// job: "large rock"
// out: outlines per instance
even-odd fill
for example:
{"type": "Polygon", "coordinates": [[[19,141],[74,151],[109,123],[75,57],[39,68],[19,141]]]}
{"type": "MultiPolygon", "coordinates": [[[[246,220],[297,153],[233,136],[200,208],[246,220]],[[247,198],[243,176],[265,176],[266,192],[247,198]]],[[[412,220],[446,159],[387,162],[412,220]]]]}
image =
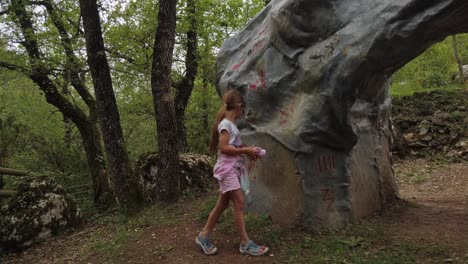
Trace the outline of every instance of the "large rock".
{"type": "Polygon", "coordinates": [[[274,220],[288,224],[296,222],[311,228],[343,225],[353,219],[370,215],[394,200],[398,193],[392,169],[389,78],[393,73],[433,44],[450,35],[468,31],[468,6],[465,0],[408,0],[404,1],[384,0],[272,0],[241,32],[225,41],[217,59],[217,85],[220,93],[230,89],[238,89],[246,98],[246,118],[238,123],[246,143],[259,145],[267,149],[269,154],[252,175],[256,177],[248,209],[270,214],[274,220]]]}
{"type": "MultiPolygon", "coordinates": [[[[183,154],[179,155],[181,172],[180,177],[180,190],[182,194],[186,193],[190,191],[203,192],[213,187],[215,183],[213,176],[213,161],[211,157],[205,155],[191,154],[183,154]]],[[[155,194],[156,182],[155,180],[158,175],[157,173],[161,165],[157,153],[153,153],[140,157],[136,164],[136,173],[140,190],[146,202],[150,203],[156,200],[155,194]]]]}
{"type": "Polygon", "coordinates": [[[41,177],[36,178],[27,178],[27,181],[20,184],[17,189],[17,193],[0,212],[0,248],[9,249],[17,249],[24,248],[58,233],[67,228],[75,226],[80,222],[81,216],[79,208],[73,198],[68,194],[64,188],[51,178],[41,177]]]}

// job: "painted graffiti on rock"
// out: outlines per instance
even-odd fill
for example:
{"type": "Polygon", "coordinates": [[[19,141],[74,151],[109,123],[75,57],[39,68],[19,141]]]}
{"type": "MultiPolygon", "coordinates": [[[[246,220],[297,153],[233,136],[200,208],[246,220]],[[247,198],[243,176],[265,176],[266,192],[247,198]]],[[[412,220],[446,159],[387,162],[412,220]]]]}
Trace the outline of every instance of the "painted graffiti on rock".
{"type": "Polygon", "coordinates": [[[234,64],[231,70],[236,71],[246,62],[247,58],[253,56],[258,53],[264,49],[267,43],[267,39],[266,37],[262,37],[264,34],[267,28],[267,26],[266,26],[261,29],[257,35],[254,40],[255,43],[251,46],[245,51],[244,51],[240,61],[238,63],[234,64]]]}
{"type": "Polygon", "coordinates": [[[265,78],[265,72],[266,71],[262,70],[258,73],[257,77],[253,83],[249,86],[249,90],[255,90],[261,88],[268,88],[266,87],[265,78]]]}
{"type": "MultiPolygon", "coordinates": [[[[333,55],[335,48],[338,44],[340,40],[340,38],[337,34],[331,41],[329,44],[325,45],[325,48],[318,52],[311,54],[309,57],[310,60],[319,60],[322,64],[322,62],[330,60],[333,55]]],[[[346,56],[349,51],[350,45],[346,46],[343,52],[346,56]]]]}
{"type": "Polygon", "coordinates": [[[322,155],[318,157],[317,164],[318,169],[319,173],[332,172],[336,170],[336,160],[335,155],[327,154],[329,155],[322,155]]]}
{"type": "Polygon", "coordinates": [[[243,54],[240,61],[232,66],[232,71],[236,71],[246,62],[247,58],[253,56],[261,51],[265,48],[267,42],[265,38],[261,38],[263,39],[258,40],[253,46],[243,53],[243,54]]]}
{"type": "Polygon", "coordinates": [[[330,189],[326,187],[322,187],[320,190],[321,194],[321,198],[323,202],[327,205],[327,210],[330,211],[335,200],[334,194],[332,193],[330,189]]]}
{"type": "Polygon", "coordinates": [[[288,124],[295,112],[295,109],[296,101],[294,98],[286,107],[281,109],[279,112],[280,112],[280,116],[279,125],[282,126],[288,124]]]}

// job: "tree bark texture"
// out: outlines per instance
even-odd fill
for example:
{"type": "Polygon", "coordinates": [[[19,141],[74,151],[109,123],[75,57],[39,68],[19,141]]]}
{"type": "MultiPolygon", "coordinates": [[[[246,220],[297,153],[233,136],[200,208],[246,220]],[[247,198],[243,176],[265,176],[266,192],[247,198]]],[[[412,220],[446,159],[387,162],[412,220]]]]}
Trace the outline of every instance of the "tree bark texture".
{"type": "MultiPolygon", "coordinates": [[[[3,176],[4,175],[0,174],[0,190],[3,189],[3,188],[5,184],[4,179],[3,181],[3,176]]],[[[4,167],[5,166],[5,162],[0,156],[0,167],[4,167]]]]}
{"type": "MultiPolygon", "coordinates": [[[[23,0],[12,0],[12,9],[16,17],[18,25],[21,29],[24,39],[23,45],[27,51],[31,67],[29,76],[33,82],[37,84],[44,93],[47,102],[57,107],[62,114],[76,125],[82,138],[84,149],[86,154],[89,172],[93,183],[94,201],[99,208],[104,208],[109,206],[112,202],[111,198],[112,194],[105,168],[105,162],[102,156],[102,146],[99,142],[101,136],[99,132],[96,128],[96,118],[92,118],[94,110],[91,104],[94,100],[85,87],[81,86],[81,91],[77,90],[90,107],[90,115],[89,117],[73,104],[69,101],[59,92],[59,88],[48,76],[49,70],[44,65],[37,41],[35,32],[30,14],[26,10],[26,2],[23,0]]],[[[75,55],[67,53],[67,58],[75,55]]],[[[24,73],[24,70],[19,70],[24,73]]],[[[71,45],[69,50],[71,51],[71,45]]]]}
{"type": "Polygon", "coordinates": [[[187,33],[186,61],[185,62],[186,72],[181,82],[177,87],[177,93],[175,101],[177,123],[179,136],[178,145],[178,150],[182,152],[186,151],[188,147],[187,144],[187,139],[185,123],[185,111],[190,97],[194,87],[194,83],[198,69],[198,42],[197,29],[196,6],[195,0],[188,0],[187,3],[188,14],[191,26],[187,33]]]}
{"type": "Polygon", "coordinates": [[[83,25],[85,33],[87,55],[88,64],[90,68],[94,87],[97,105],[97,111],[105,146],[110,175],[113,179],[114,186],[117,200],[122,209],[129,210],[137,208],[141,200],[137,188],[135,179],[130,166],[121,128],[120,123],[120,118],[117,106],[111,78],[109,66],[106,57],[99,16],[96,0],[80,0],[80,8],[83,20],[83,25]]]}
{"type": "Polygon", "coordinates": [[[202,87],[204,96],[201,98],[203,98],[202,105],[202,119],[203,131],[206,131],[205,137],[205,145],[208,146],[210,145],[210,138],[209,133],[210,129],[209,125],[208,104],[209,92],[208,94],[209,84],[209,80],[204,76],[202,81],[203,85],[202,87]]]}
{"type": "Polygon", "coordinates": [[[171,71],[173,51],[175,40],[176,16],[177,0],[159,0],[158,23],[153,50],[153,58],[151,76],[151,84],[157,127],[157,132],[160,160],[158,175],[156,179],[156,189],[155,198],[160,201],[173,202],[178,201],[179,197],[180,182],[179,177],[180,170],[178,162],[177,137],[177,127],[174,103],[171,93],[171,71]]]}
{"type": "Polygon", "coordinates": [[[103,151],[101,135],[97,126],[97,123],[86,122],[78,127],[86,154],[89,169],[93,184],[93,198],[94,202],[97,206],[106,208],[114,204],[114,195],[111,189],[104,156],[103,151]]]}
{"type": "Polygon", "coordinates": [[[464,83],[464,79],[463,64],[461,61],[458,51],[458,46],[457,39],[456,35],[452,35],[452,45],[455,58],[457,63],[459,74],[460,82],[463,83],[464,83]]]}
{"type": "MultiPolygon", "coordinates": [[[[210,122],[209,113],[209,101],[211,97],[209,93],[210,85],[214,83],[215,75],[215,70],[212,64],[205,61],[201,64],[200,68],[202,76],[202,94],[203,92],[202,101],[202,122],[204,130],[206,133],[204,137],[205,139],[205,145],[209,147],[210,141],[210,137],[209,132],[211,129],[209,126],[210,122]]],[[[203,54],[210,54],[210,49],[209,45],[204,45],[204,49],[203,54]]]]}

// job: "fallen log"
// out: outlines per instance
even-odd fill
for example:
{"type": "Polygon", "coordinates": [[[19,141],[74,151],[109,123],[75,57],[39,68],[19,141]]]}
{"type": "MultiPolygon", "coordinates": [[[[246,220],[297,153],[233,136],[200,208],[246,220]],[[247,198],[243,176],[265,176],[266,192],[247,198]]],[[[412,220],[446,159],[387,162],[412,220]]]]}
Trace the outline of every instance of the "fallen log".
{"type": "Polygon", "coordinates": [[[0,197],[10,197],[14,196],[17,192],[12,190],[0,190],[0,197]]]}
{"type": "Polygon", "coordinates": [[[7,168],[0,167],[0,174],[15,176],[25,176],[29,175],[29,173],[25,171],[16,170],[7,168]]]}

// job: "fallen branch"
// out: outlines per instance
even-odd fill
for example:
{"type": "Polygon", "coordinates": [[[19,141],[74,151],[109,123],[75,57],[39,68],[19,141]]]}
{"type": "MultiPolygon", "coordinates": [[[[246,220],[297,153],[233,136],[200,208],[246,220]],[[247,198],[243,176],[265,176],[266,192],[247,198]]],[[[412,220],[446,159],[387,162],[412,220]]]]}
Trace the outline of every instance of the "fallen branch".
{"type": "Polygon", "coordinates": [[[17,192],[12,190],[0,190],[0,197],[10,197],[14,196],[17,192]]]}

